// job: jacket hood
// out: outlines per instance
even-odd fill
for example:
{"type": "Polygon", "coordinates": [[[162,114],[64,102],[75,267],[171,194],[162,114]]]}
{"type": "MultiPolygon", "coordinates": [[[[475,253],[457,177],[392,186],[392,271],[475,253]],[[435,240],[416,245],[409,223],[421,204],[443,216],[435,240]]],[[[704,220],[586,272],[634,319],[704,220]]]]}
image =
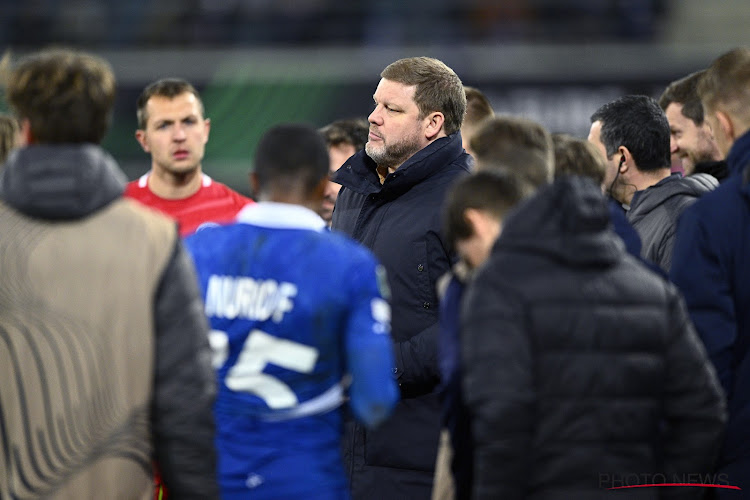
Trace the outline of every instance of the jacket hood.
{"type": "Polygon", "coordinates": [[[76,219],[89,215],[122,195],[127,181],[126,177],[109,154],[95,144],[62,144],[58,145],[33,145],[16,150],[10,155],[0,176],[0,198],[17,210],[29,216],[55,220],[76,219]]]}
{"type": "Polygon", "coordinates": [[[463,149],[460,131],[448,136],[435,140],[409,158],[395,172],[388,174],[382,186],[376,171],[376,163],[367,155],[365,150],[360,151],[348,159],[342,167],[333,175],[332,180],[356,192],[366,195],[382,191],[397,196],[427,178],[437,173],[436,167],[446,168],[457,159],[464,155],[463,163],[469,171],[470,157],[463,149]]]}
{"type": "Polygon", "coordinates": [[[609,210],[600,188],[591,180],[575,176],[566,176],[558,179],[551,185],[543,187],[531,198],[520,205],[506,220],[501,235],[495,245],[493,252],[501,252],[510,249],[527,253],[541,253],[571,265],[611,265],[621,257],[625,250],[622,242],[611,229],[609,210]]]}
{"type": "Polygon", "coordinates": [[[656,184],[642,191],[636,192],[633,198],[628,219],[634,221],[650,212],[670,198],[677,196],[691,196],[697,198],[719,186],[716,178],[710,175],[701,173],[691,175],[683,178],[680,173],[675,173],[656,184]]]}

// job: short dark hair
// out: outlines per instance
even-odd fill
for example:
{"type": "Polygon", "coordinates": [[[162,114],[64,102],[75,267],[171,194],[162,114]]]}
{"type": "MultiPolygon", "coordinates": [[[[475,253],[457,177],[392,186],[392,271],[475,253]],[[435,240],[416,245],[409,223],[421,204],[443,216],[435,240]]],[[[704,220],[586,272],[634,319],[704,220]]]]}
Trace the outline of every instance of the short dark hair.
{"type": "Polygon", "coordinates": [[[146,128],[148,120],[146,109],[147,104],[150,98],[154,96],[158,96],[172,99],[185,93],[190,93],[194,95],[198,101],[202,116],[205,112],[200,95],[193,85],[185,80],[177,78],[164,78],[151,83],[146,86],[136,101],[138,128],[142,130],[146,128]]]}
{"type": "Polygon", "coordinates": [[[440,60],[427,57],[412,57],[398,60],[387,66],[381,73],[382,78],[400,83],[409,86],[416,86],[414,100],[420,110],[420,117],[424,117],[433,112],[441,112],[444,116],[444,123],[445,133],[449,135],[460,130],[466,110],[466,97],[462,82],[455,72],[440,60]]]}
{"type": "Polygon", "coordinates": [[[567,175],[577,175],[590,178],[595,181],[597,185],[601,186],[605,179],[607,167],[606,161],[597,147],[590,142],[567,134],[558,133],[552,135],[554,147],[555,167],[555,179],[567,175]]]}
{"type": "Polygon", "coordinates": [[[607,157],[611,158],[617,151],[620,146],[627,147],[633,157],[638,169],[642,171],[651,171],[670,167],[670,129],[668,121],[664,113],[653,98],[642,95],[627,95],[601,106],[591,117],[591,122],[601,121],[601,141],[605,146],[607,157]]]}
{"type": "Polygon", "coordinates": [[[484,120],[472,136],[469,143],[477,162],[478,169],[495,168],[506,169],[516,175],[520,175],[536,188],[552,182],[554,166],[551,134],[541,124],[522,117],[501,114],[484,120]]]}
{"type": "Polygon", "coordinates": [[[342,119],[334,121],[320,129],[321,132],[329,147],[334,147],[345,144],[353,146],[357,152],[364,149],[365,145],[368,140],[369,124],[367,120],[363,118],[355,118],[351,119],[342,119]]]}
{"type": "Polygon", "coordinates": [[[494,116],[494,111],[486,95],[476,88],[468,86],[464,86],[465,93],[467,102],[466,111],[462,127],[471,126],[475,126],[487,118],[494,116]]]}
{"type": "Polygon", "coordinates": [[[451,247],[455,248],[456,243],[472,236],[474,230],[465,217],[465,211],[470,208],[486,211],[499,220],[503,219],[507,212],[532,193],[533,189],[527,182],[512,173],[494,170],[479,172],[463,177],[452,186],[443,205],[443,229],[446,240],[451,247]]]}
{"type": "Polygon", "coordinates": [[[300,183],[309,194],[323,179],[327,179],[329,172],[329,161],[328,150],[325,140],[318,130],[308,124],[279,124],[267,130],[261,138],[256,149],[254,161],[254,171],[257,177],[259,192],[274,184],[278,185],[283,184],[289,185],[300,183]]]}
{"type": "Polygon", "coordinates": [[[704,115],[703,106],[698,91],[698,83],[705,73],[705,69],[690,74],[669,84],[659,99],[659,105],[664,112],[671,103],[682,104],[681,114],[692,121],[698,126],[702,125],[704,120],[704,115]]]}
{"type": "Polygon", "coordinates": [[[109,62],[91,54],[65,49],[48,49],[31,55],[21,60],[10,72],[7,79],[7,100],[14,114],[20,119],[29,121],[32,135],[38,143],[100,143],[109,128],[115,96],[115,78],[109,62]]]}

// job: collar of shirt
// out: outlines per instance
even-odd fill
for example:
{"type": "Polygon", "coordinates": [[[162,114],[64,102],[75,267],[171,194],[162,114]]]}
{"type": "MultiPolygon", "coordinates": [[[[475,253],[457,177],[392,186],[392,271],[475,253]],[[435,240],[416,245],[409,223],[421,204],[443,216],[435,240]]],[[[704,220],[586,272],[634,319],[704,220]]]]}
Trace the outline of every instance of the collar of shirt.
{"type": "Polygon", "coordinates": [[[274,202],[261,202],[244,207],[238,214],[237,222],[263,227],[283,229],[305,229],[317,231],[322,231],[327,228],[327,224],[317,213],[303,206],[291,204],[274,202]]]}

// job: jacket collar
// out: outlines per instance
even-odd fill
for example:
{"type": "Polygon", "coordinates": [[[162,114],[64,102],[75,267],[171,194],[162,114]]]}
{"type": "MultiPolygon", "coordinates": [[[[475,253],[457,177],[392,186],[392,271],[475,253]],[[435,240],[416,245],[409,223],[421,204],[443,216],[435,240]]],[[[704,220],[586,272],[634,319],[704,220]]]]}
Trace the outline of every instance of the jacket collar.
{"type": "MultiPolygon", "coordinates": [[[[366,154],[365,150],[360,151],[349,159],[334,175],[332,180],[356,192],[366,195],[380,192],[383,195],[394,198],[407,191],[427,178],[437,173],[462,155],[469,155],[463,151],[460,131],[436,140],[416,153],[405,162],[394,172],[389,174],[382,185],[377,174],[375,162],[366,154]]],[[[464,163],[468,165],[468,160],[464,163]]]]}
{"type": "Polygon", "coordinates": [[[105,150],[94,144],[47,144],[26,146],[11,153],[0,176],[0,198],[17,210],[29,216],[47,219],[66,220],[84,217],[100,209],[122,195],[127,179],[114,160],[105,150]]]}
{"type": "Polygon", "coordinates": [[[730,175],[740,174],[750,163],[750,130],[736,140],[730,149],[726,159],[730,171],[730,175]]]}
{"type": "Polygon", "coordinates": [[[237,216],[237,222],[263,227],[282,229],[306,229],[316,231],[323,231],[327,229],[327,224],[320,216],[311,210],[303,206],[284,203],[272,202],[259,202],[257,203],[248,205],[241,210],[237,216]]]}
{"type": "Polygon", "coordinates": [[[673,173],[656,184],[635,193],[631,202],[628,219],[634,221],[648,214],[661,205],[668,199],[674,196],[689,196],[698,197],[718,187],[718,182],[714,177],[707,174],[699,173],[684,177],[679,173],[673,173]]]}

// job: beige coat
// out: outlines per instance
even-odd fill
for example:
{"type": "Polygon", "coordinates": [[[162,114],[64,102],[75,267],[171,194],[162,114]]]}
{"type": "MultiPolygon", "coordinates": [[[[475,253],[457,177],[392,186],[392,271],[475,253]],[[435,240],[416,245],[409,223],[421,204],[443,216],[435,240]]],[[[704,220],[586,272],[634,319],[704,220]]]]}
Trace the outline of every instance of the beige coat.
{"type": "Polygon", "coordinates": [[[151,474],[153,448],[150,436],[150,405],[153,394],[154,346],[153,302],[159,282],[177,239],[174,223],[128,200],[116,200],[88,217],[71,221],[48,221],[26,217],[0,202],[0,463],[0,498],[49,498],[82,499],[150,498],[153,493],[151,474]]]}

